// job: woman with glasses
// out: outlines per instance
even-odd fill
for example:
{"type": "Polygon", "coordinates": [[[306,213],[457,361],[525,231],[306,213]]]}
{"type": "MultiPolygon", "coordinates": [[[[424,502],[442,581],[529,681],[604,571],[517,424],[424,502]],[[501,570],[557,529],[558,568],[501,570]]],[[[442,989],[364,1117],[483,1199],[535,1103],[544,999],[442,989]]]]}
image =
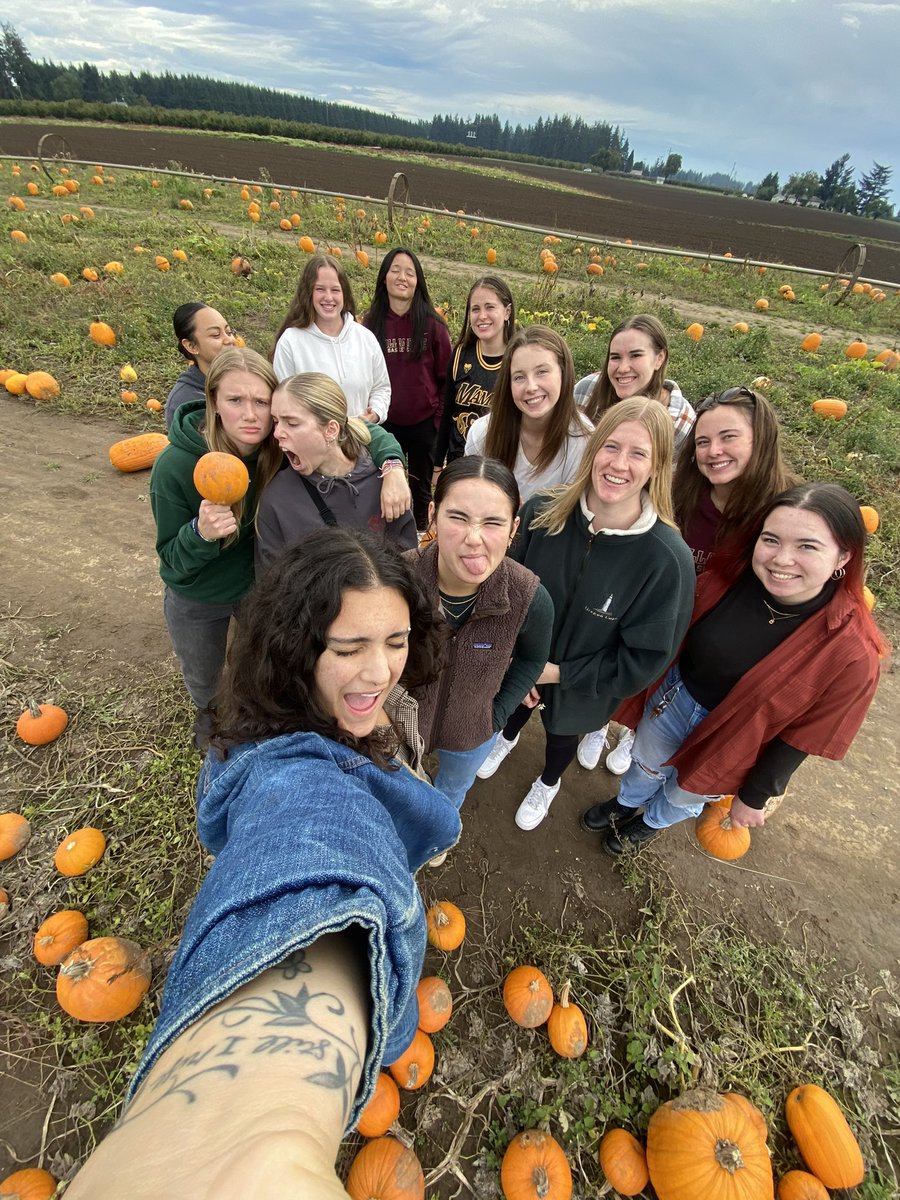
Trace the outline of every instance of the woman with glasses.
{"type": "Polygon", "coordinates": [[[662,829],[701,813],[704,804],[732,794],[731,823],[738,828],[763,825],[767,799],[783,793],[793,772],[810,753],[839,761],[845,756],[874,696],[884,644],[862,597],[866,532],[858,504],[840,485],[814,483],[799,485],[769,501],[764,511],[759,535],[736,552],[715,556],[699,581],[691,627],[675,662],[657,684],[625,704],[618,715],[629,724],[639,717],[631,762],[617,797],[588,809],[581,818],[584,829],[605,834],[604,848],[614,856],[657,837],[662,829]]]}

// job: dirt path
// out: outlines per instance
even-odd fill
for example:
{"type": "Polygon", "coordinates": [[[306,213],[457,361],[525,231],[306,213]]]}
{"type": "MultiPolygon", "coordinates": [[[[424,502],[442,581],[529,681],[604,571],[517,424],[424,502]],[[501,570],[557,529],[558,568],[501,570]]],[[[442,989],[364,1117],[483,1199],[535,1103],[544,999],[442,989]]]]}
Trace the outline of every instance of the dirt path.
{"type": "MultiPolygon", "coordinates": [[[[123,477],[108,464],[108,446],[125,433],[112,422],[48,413],[16,398],[2,399],[0,495],[7,518],[0,526],[0,549],[7,603],[47,633],[52,631],[53,664],[69,689],[140,673],[147,664],[173,661],[162,619],[152,519],[147,498],[148,472],[123,477]]],[[[787,804],[755,838],[751,852],[736,867],[717,862],[699,852],[687,823],[667,833],[648,853],[663,855],[680,890],[701,910],[717,912],[734,900],[741,924],[763,939],[806,943],[835,960],[842,973],[860,965],[873,985],[882,969],[896,971],[900,952],[900,816],[895,800],[899,763],[895,718],[900,704],[900,678],[894,673],[885,675],[871,713],[847,760],[839,765],[812,759],[800,769],[787,804]]],[[[581,888],[624,928],[632,919],[634,902],[595,839],[579,830],[577,817],[584,806],[614,794],[615,780],[604,772],[570,768],[562,790],[539,834],[520,833],[511,820],[518,802],[540,769],[537,722],[495,779],[477,783],[465,807],[463,841],[433,882],[448,898],[484,896],[486,918],[494,924],[514,920],[517,897],[525,896],[550,926],[582,916],[581,888]]]]}

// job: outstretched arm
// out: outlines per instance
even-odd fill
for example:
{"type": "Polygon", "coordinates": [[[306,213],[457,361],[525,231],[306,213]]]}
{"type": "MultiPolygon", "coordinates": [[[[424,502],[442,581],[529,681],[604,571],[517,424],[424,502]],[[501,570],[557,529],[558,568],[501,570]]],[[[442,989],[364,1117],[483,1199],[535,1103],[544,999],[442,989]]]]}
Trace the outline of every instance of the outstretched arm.
{"type": "Polygon", "coordinates": [[[365,939],[352,933],[327,936],[246,984],[187,1028],[156,1062],[121,1121],[89,1159],[66,1193],[70,1200],[155,1200],[162,1195],[172,1200],[241,1200],[252,1195],[257,1200],[346,1200],[346,1194],[335,1173],[334,1162],[360,1080],[370,1024],[365,939]]]}

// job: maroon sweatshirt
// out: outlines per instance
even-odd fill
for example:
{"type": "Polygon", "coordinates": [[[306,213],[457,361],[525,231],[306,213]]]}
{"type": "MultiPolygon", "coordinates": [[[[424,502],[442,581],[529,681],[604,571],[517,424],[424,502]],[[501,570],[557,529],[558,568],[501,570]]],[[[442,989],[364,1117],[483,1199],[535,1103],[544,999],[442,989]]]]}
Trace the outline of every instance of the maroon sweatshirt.
{"type": "Polygon", "coordinates": [[[412,319],[409,313],[399,316],[389,310],[385,316],[384,329],[384,351],[391,383],[391,400],[387,420],[398,425],[414,425],[432,416],[437,424],[440,418],[446,374],[451,352],[451,343],[447,328],[440,319],[430,318],[426,330],[426,346],[419,360],[411,360],[409,356],[412,331],[412,319]]]}

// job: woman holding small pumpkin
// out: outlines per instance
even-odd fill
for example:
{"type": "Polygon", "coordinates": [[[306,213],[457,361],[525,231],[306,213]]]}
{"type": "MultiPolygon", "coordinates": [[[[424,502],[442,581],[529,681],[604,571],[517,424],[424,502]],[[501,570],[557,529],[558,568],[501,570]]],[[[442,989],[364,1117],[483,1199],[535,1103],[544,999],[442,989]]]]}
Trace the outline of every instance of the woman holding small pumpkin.
{"type": "Polygon", "coordinates": [[[160,1196],[275,1197],[334,1200],[346,1195],[333,1170],[342,1136],[354,1128],[375,1087],[382,1062],[392,1063],[405,1052],[417,1028],[417,992],[425,950],[425,913],[413,873],[459,838],[460,820],[452,804],[416,774],[421,748],[415,725],[415,704],[401,685],[430,678],[437,662],[438,627],[430,602],[395,547],[346,529],[322,530],[287,551],[253,594],[235,641],[214,744],[197,784],[200,840],[217,856],[199,891],[167,978],[159,1019],[133,1081],[124,1118],[69,1187],[73,1200],[160,1196]]]}
{"type": "MultiPolygon", "coordinates": [[[[188,691],[196,707],[194,741],[203,749],[211,723],[211,708],[224,662],[230,621],[254,580],[254,525],[259,495],[283,466],[283,454],[272,434],[271,395],[278,383],[270,364],[253,350],[228,347],[213,359],[206,377],[206,402],[189,402],[176,409],[170,433],[170,444],[154,463],[150,483],[150,501],[157,528],[156,548],[164,585],[164,616],[188,691]],[[242,500],[231,506],[202,499],[192,477],[198,459],[212,449],[240,458],[249,473],[249,487],[242,500]]],[[[400,499],[384,495],[383,512],[408,507],[409,493],[402,470],[387,473],[383,487],[400,484],[400,499]]],[[[381,452],[373,456],[382,462],[400,454],[396,440],[381,432],[381,452]]]]}
{"type": "Polygon", "coordinates": [[[631,766],[624,776],[618,797],[588,809],[581,818],[584,829],[606,833],[605,848],[612,855],[654,839],[662,829],[700,813],[706,803],[732,793],[731,824],[739,828],[763,825],[766,800],[783,792],[791,775],[808,754],[839,760],[845,755],[872,701],[879,676],[879,654],[885,646],[862,597],[866,532],[857,502],[838,484],[800,484],[771,501],[761,521],[761,532],[743,551],[715,556],[699,580],[691,627],[677,658],[661,681],[622,706],[617,717],[637,724],[631,766]]]}
{"type": "Polygon", "coordinates": [[[189,302],[178,307],[173,314],[173,322],[178,352],[191,363],[181,374],[167,397],[164,412],[165,426],[170,429],[176,409],[188,401],[205,401],[205,388],[206,376],[213,360],[220,351],[236,344],[236,338],[227,320],[213,307],[201,302],[189,302]]]}
{"type": "Polygon", "coordinates": [[[375,336],[355,319],[356,307],[348,276],[338,259],[328,254],[315,254],[306,264],[284,321],[276,336],[272,354],[273,367],[280,382],[298,373],[321,372],[330,376],[341,386],[346,398],[349,415],[376,424],[386,420],[391,399],[391,385],[385,358],[375,336]]]}

